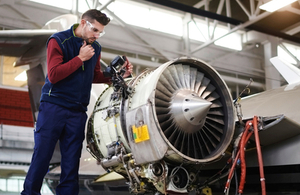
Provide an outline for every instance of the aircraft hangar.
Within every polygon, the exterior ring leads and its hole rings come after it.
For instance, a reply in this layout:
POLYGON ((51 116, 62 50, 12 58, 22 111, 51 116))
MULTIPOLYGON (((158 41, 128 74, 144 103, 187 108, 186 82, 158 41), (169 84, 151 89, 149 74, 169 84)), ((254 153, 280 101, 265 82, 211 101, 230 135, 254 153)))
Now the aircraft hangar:
MULTIPOLYGON (((34 123, 37 117, 40 92, 46 73, 46 42, 49 36, 55 32, 69 28, 70 24, 63 19, 67 14, 73 21, 78 22, 82 13, 89 9, 97 9, 102 11, 110 17, 111 21, 105 28, 105 35, 97 40, 102 45, 101 58, 101 63, 103 70, 118 55, 125 55, 134 66, 133 77, 141 75, 147 70, 153 70, 171 61, 186 62, 185 58, 196 59, 215 70, 217 76, 225 82, 232 100, 237 102, 241 97, 251 96, 261 92, 273 90, 289 83, 272 64, 270 59, 278 56, 286 63, 290 64, 295 68, 299 68, 300 52, 300 0, 288 1, 276 1, 288 3, 271 11, 262 6, 277 0, 115 0, 66 0, 62 1, 26 0, 0 0, 0 141, 0 194, 20 194, 26 173, 29 167, 34 145, 33 136, 34 123)), ((285 179, 280 180, 270 179, 271 184, 267 185, 267 192, 271 194, 298 194, 300 190, 300 167, 294 164, 287 168, 276 167, 270 171, 276 170, 277 176, 285 179), (282 189, 277 187, 277 182, 283 185, 282 189)), ((250 171, 255 172, 248 177, 245 188, 245 194, 260 194, 260 183, 253 181, 258 171, 252 167, 250 171), (247 192, 247 187, 254 189, 247 192)), ((91 188, 88 181, 82 185, 85 189, 83 194, 102 194, 91 188)), ((45 181, 42 190, 42 194, 53 194, 49 182, 45 181)), ((224 194, 224 191, 193 191, 189 194, 224 194)), ((91 96, 96 96, 96 100, 91 102, 88 112, 89 116, 92 112, 97 98, 102 92, 97 91, 91 96)), ((293 124, 294 131, 286 134, 292 136, 298 135, 297 126, 300 121, 292 122, 285 120, 293 124)), ((218 181, 214 188, 219 189, 224 188, 223 183, 218 181)), ((107 194, 119 194, 108 190, 106 186, 103 191, 107 194)), ((88 159, 93 159, 92 155, 83 156, 88 159)), ((240 113, 235 106, 234 112, 240 113)), ((145 88, 152 87, 145 84, 145 88)), ((214 87, 218 88, 217 83, 214 87)))

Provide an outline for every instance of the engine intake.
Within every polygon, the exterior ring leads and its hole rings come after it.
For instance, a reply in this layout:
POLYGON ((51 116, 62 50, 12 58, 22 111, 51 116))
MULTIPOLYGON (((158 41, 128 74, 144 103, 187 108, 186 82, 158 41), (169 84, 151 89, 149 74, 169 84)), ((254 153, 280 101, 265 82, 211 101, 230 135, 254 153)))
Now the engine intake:
POLYGON ((155 99, 155 106, 156 116, 159 122, 160 128, 163 133, 163 137, 172 149, 189 160, 192 161, 204 162, 213 160, 222 154, 230 142, 234 131, 234 119, 232 99, 224 82, 219 75, 213 68, 201 61, 193 59, 182 58, 177 60, 166 68, 161 75, 156 86, 155 99))

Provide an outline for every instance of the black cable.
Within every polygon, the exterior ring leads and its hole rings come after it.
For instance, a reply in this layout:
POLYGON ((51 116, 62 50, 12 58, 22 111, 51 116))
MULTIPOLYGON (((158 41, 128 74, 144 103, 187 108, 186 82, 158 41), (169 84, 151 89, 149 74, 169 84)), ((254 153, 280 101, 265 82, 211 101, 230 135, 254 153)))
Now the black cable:
POLYGON ((238 195, 238 181, 236 168, 234 172, 235 178, 235 182, 236 188, 235 192, 236 191, 235 195, 238 195))

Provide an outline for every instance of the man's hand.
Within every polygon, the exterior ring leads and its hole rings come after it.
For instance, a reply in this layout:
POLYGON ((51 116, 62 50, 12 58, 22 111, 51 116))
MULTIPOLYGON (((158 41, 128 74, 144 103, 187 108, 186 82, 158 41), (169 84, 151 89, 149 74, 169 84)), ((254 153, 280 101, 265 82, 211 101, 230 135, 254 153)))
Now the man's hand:
POLYGON ((123 78, 125 78, 131 75, 133 71, 133 66, 128 60, 126 56, 126 60, 122 67, 122 68, 125 67, 126 71, 123 76, 123 78))
POLYGON ((83 62, 88 60, 95 54, 94 49, 91 45, 87 45, 85 40, 81 48, 80 49, 78 57, 83 61, 83 62))

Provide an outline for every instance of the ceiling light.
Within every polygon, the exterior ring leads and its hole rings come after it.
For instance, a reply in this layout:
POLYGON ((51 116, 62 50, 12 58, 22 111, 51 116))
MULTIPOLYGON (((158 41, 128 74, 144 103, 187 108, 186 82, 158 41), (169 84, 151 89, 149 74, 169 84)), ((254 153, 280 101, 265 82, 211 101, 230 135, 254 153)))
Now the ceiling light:
POLYGON ((19 81, 26 81, 27 79, 27 77, 26 70, 25 70, 14 78, 16 79, 14 80, 19 81))
POLYGON ((269 12, 273 12, 279 9, 296 1, 298 0, 272 0, 260 6, 259 8, 265 10, 269 12))

